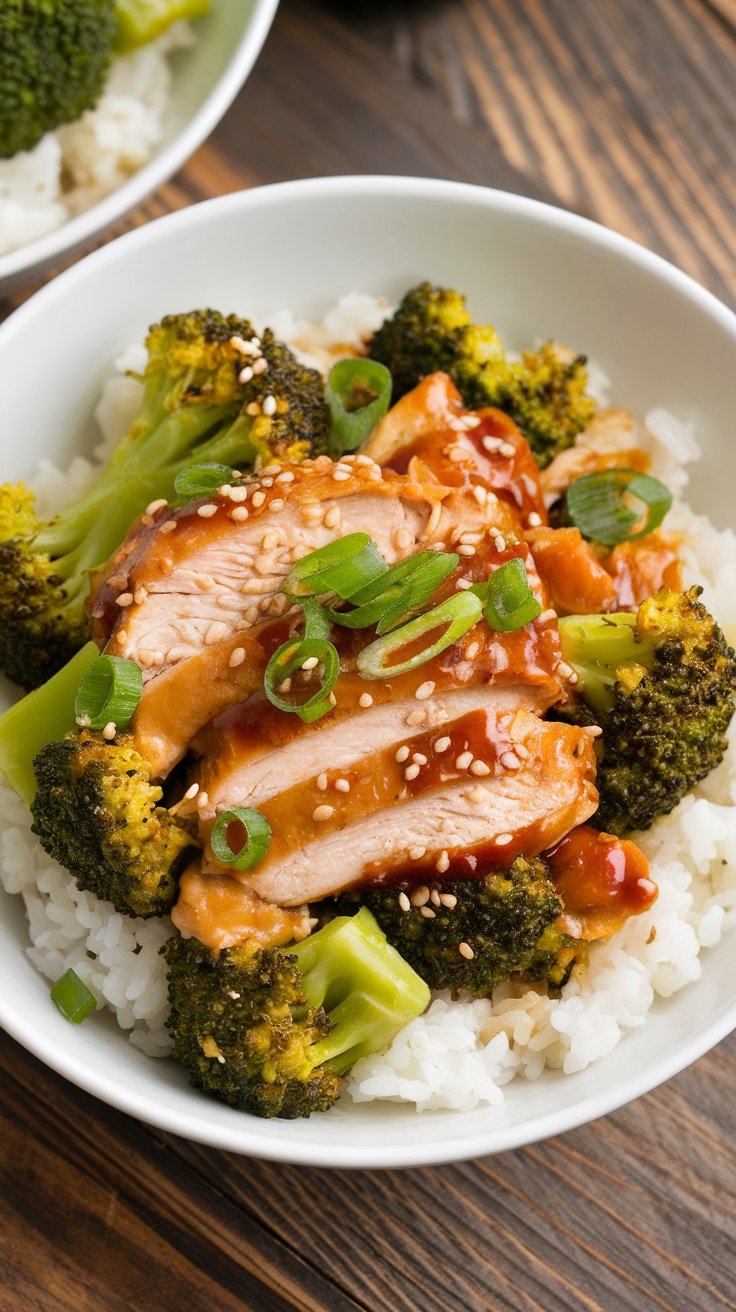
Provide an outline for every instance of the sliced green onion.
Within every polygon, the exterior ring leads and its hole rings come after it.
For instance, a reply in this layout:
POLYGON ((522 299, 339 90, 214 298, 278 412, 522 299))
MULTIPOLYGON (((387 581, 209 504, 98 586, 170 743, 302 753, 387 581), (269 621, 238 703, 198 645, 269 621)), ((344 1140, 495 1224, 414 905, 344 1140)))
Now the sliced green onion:
POLYGON ((94 995, 73 969, 68 969, 52 987, 50 995, 57 1008, 64 1018, 74 1024, 80 1024, 98 1006, 94 995))
POLYGON ((431 610, 372 643, 361 652, 357 661, 359 671, 365 679, 381 679, 396 676, 420 667, 451 645, 475 625, 482 613, 482 603, 476 595, 469 591, 455 594, 431 610), (439 629, 443 630, 435 641, 407 659, 391 663, 392 656, 411 644, 416 644, 423 636, 432 634, 439 629))
POLYGON ((392 393, 392 376, 384 365, 370 359, 358 358, 339 361, 331 370, 325 390, 325 397, 331 416, 330 444, 334 455, 355 451, 368 437, 388 409, 392 393))
POLYGON ((141 697, 143 682, 141 670, 133 661, 113 656, 102 655, 95 659, 80 684, 75 703, 75 715, 77 722, 94 729, 102 729, 111 722, 119 729, 127 726, 132 718, 141 697))
POLYGON ((455 554, 427 550, 394 565, 350 599, 355 609, 347 611, 327 610, 331 621, 343 627, 354 628, 370 627, 375 624, 379 635, 389 631, 407 612, 417 610, 427 602, 447 576, 456 568, 460 557, 455 554))
POLYGON ((220 814, 217 819, 213 828, 210 841, 212 850, 215 856, 222 864, 239 871, 243 871, 251 868, 262 861, 269 848, 272 831, 266 819, 259 811, 249 808, 234 808, 220 814), (237 837, 242 839, 235 847, 231 842, 231 830, 235 826, 237 837), (241 826, 245 834, 241 835, 241 826))
POLYGON ((608 547, 640 538, 651 532, 661 524, 672 503, 671 493, 659 480, 631 469, 612 469, 580 477, 568 489, 566 495, 567 516, 586 538, 608 547), (629 503, 632 499, 639 504, 632 508, 629 503))
POLYGON ((306 723, 310 723, 328 712, 331 708, 330 694, 339 674, 339 658, 336 648, 323 638, 298 637, 289 640, 278 648, 269 660, 264 677, 264 690, 269 701, 279 709, 299 715, 306 723), (319 684, 315 692, 310 692, 310 685, 306 685, 303 691, 309 694, 299 701, 297 691, 293 694, 280 691, 284 682, 298 675, 306 661, 311 661, 316 658, 317 664, 312 668, 316 670, 323 666, 319 684))
POLYGON ((534 620, 541 612, 541 606, 532 593, 524 563, 519 557, 506 562, 493 572, 485 583, 473 589, 484 603, 484 617, 491 628, 500 632, 509 632, 517 630, 534 620))
POLYGON ((331 613, 312 598, 304 598, 301 605, 304 616, 304 638, 329 639, 332 626, 331 613))
POLYGON ((367 584, 386 572, 388 567, 373 541, 367 533, 357 532, 348 535, 312 552, 295 563, 286 578, 284 590, 289 596, 298 600, 305 596, 317 596, 335 592, 344 600, 348 600, 367 584))
POLYGON ((233 477, 233 468, 221 464, 210 462, 185 468, 179 471, 174 480, 174 487, 177 497, 185 503, 200 496, 208 496, 215 492, 222 486, 229 483, 233 477))

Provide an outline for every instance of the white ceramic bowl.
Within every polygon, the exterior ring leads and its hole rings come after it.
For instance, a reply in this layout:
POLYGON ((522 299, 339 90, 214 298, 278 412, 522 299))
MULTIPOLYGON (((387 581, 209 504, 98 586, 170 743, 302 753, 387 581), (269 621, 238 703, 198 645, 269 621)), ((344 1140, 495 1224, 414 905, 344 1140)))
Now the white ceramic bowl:
MULTIPOLYGON (((444 182, 362 177, 290 183, 207 202, 133 232, 93 254, 36 295, 0 329, 5 447, 0 458, 2 478, 22 477, 42 454, 62 462, 92 441, 91 411, 114 356, 162 313, 206 304, 251 315, 286 307, 317 315, 349 289, 362 289, 395 297, 422 277, 470 291, 471 309, 497 324, 513 347, 548 333, 588 351, 612 375, 617 399, 637 412, 659 404, 695 421, 707 457, 693 485, 693 500, 724 525, 733 515, 732 490, 736 482, 736 447, 731 439, 736 402, 736 316, 673 267, 627 240, 573 215, 511 195, 444 182)), ((100 1014, 77 1029, 64 1021, 49 1002, 48 987, 26 957, 27 934, 20 900, 4 897, 0 927, 0 1024, 49 1065, 109 1103, 162 1128, 229 1150, 313 1165, 380 1167, 441 1162, 495 1152, 558 1133, 610 1111, 660 1083, 700 1056, 736 1026, 732 938, 705 954, 702 978, 668 1001, 657 1003, 642 1029, 631 1032, 611 1055, 581 1074, 566 1078, 550 1071, 537 1081, 511 1084, 501 1109, 418 1114, 394 1104, 341 1105, 308 1121, 257 1121, 193 1092, 175 1064, 145 1058, 100 1014)))
POLYGON ((174 76, 165 137, 149 162, 102 200, 41 238, 0 257, 0 293, 38 276, 47 268, 64 260, 127 214, 167 180, 209 136, 234 99, 252 69, 272 23, 279 0, 214 0, 210 13, 192 24, 197 38, 192 48, 174 53, 171 59, 174 76))

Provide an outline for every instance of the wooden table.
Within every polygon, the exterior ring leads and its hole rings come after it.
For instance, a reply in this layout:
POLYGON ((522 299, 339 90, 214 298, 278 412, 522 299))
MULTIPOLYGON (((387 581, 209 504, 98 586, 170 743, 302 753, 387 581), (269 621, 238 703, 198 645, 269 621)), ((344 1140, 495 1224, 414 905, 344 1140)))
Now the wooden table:
MULTIPOLYGON (((656 1312, 715 1312, 736 1306, 736 1042, 733 1038, 660 1090, 598 1123, 541 1145, 465 1165, 396 1173, 334 1173, 248 1161, 152 1131, 77 1092, 3 1037, 0 1089, 0 1312, 284 1312, 656 1312)), ((333 1, 284 0, 257 71, 222 126, 179 176, 133 218, 134 224, 206 196, 266 181, 326 173, 385 172, 447 176, 544 197, 600 219, 668 256, 729 302, 736 301, 736 3, 732 0, 515 0, 333 1)))

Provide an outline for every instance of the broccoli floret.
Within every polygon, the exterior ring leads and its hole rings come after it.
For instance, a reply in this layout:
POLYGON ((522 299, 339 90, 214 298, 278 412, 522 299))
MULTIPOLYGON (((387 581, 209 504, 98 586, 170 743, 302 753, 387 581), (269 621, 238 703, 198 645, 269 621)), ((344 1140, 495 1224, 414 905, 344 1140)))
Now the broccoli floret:
POLYGON ((4 0, 0 7, 0 157, 8 158, 20 151, 31 150, 48 131, 76 119, 98 100, 110 65, 117 29, 114 0, 4 0))
POLYGON ((118 27, 116 47, 120 52, 126 52, 153 41, 175 22, 195 19, 208 12, 211 6, 211 0, 116 0, 116 7, 118 27))
POLYGON ((395 887, 379 885, 348 893, 316 909, 323 918, 336 910, 344 913, 359 903, 369 908, 393 945, 432 989, 450 989, 454 997, 462 990, 477 996, 488 996, 496 985, 513 974, 535 970, 535 978, 547 978, 558 972, 557 954, 569 942, 554 928, 562 906, 543 860, 518 857, 508 871, 493 871, 482 877, 459 881, 449 880, 437 885, 439 895, 456 899, 453 906, 431 904, 433 918, 425 918, 418 906, 403 910, 395 887), (467 945, 473 956, 460 952, 460 944, 467 945))
POLYGON ((266 369, 241 382, 246 359, 232 338, 250 341, 255 335, 250 323, 207 310, 168 317, 150 330, 141 410, 127 435, 115 450, 104 473, 86 494, 47 524, 35 519, 31 494, 23 485, 0 487, 0 668, 25 688, 36 687, 64 665, 89 636, 89 622, 85 607, 89 573, 103 565, 121 543, 132 522, 153 500, 172 498, 175 476, 185 467, 209 461, 244 468, 272 459, 297 460, 326 444, 330 424, 320 374, 303 366, 267 329, 259 338, 266 369), (264 415, 259 404, 269 393, 276 399, 276 414, 264 415))
POLYGON ((465 305, 465 297, 455 291, 436 288, 425 282, 407 293, 393 316, 376 332, 368 346, 370 356, 384 364, 392 373, 396 400, 431 373, 441 370, 450 375, 468 408, 497 407, 509 414, 524 432, 539 465, 544 468, 559 451, 569 447, 595 414, 595 402, 586 393, 587 380, 585 356, 569 357, 551 342, 525 354, 520 362, 507 360, 502 341, 491 326, 473 324, 465 305))
POLYGON ((111 743, 98 734, 85 730, 44 746, 34 761, 37 789, 31 808, 34 820, 33 828, 45 850, 73 874, 79 886, 112 903, 118 912, 144 917, 164 914, 175 901, 178 878, 196 842, 160 804, 163 790, 150 782, 150 768, 133 747, 130 735, 121 734, 111 743))
POLYGON ((671 811, 680 800, 721 761, 726 747, 726 734, 733 714, 736 689, 736 658, 718 625, 698 599, 701 589, 694 587, 683 593, 665 590, 643 603, 636 614, 565 617, 559 623, 563 657, 577 673, 580 698, 556 713, 576 723, 601 725, 597 784, 600 794, 599 808, 590 823, 617 836, 632 830, 648 828, 658 817, 671 811))
POLYGON ((328 1109, 340 1094, 340 1077, 361 1057, 385 1047, 403 1026, 422 1012, 430 999, 427 987, 389 944, 368 910, 361 910, 356 916, 339 918, 289 950, 261 949, 248 945, 212 952, 193 939, 171 938, 164 949, 169 971, 170 1028, 176 1058, 186 1067, 193 1085, 215 1095, 232 1106, 258 1116, 293 1118, 328 1109))

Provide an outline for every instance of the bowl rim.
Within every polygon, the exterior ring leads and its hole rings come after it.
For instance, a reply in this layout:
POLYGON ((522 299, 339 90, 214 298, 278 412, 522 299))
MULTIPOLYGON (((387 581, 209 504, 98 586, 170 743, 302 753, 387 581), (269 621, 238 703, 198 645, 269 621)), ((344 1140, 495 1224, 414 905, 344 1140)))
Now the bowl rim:
MULTIPOLYGON (((392 1169, 449 1163, 516 1148, 570 1130, 621 1107, 680 1072, 736 1028, 736 998, 726 1000, 710 1024, 664 1058, 613 1087, 589 1094, 565 1107, 537 1115, 518 1125, 493 1125, 462 1137, 418 1143, 381 1143, 379 1130, 371 1145, 315 1143, 285 1139, 270 1133, 270 1123, 245 1116, 235 1132, 231 1124, 204 1123, 196 1113, 162 1106, 153 1096, 122 1087, 90 1066, 79 1069, 78 1059, 49 1037, 27 1034, 10 1004, 0 997, 0 1024, 15 1039, 57 1073, 104 1102, 155 1127, 210 1146, 275 1161, 320 1167, 392 1169)), ((315 199, 356 198, 447 200, 510 216, 523 216, 584 241, 587 245, 618 255, 671 287, 718 324, 736 342, 736 314, 681 270, 637 243, 593 221, 548 204, 506 192, 451 181, 396 176, 350 175, 292 181, 254 188, 196 204, 127 233, 90 254, 39 290, 0 326, 0 359, 4 345, 26 321, 51 310, 56 300, 72 291, 76 283, 179 229, 206 225, 212 215, 315 199)))
POLYGON ((14 280, 38 267, 39 272, 48 264, 81 246, 121 219, 167 181, 209 137, 234 100, 253 68, 273 22, 279 0, 253 0, 253 10, 242 35, 233 50, 226 68, 196 112, 181 126, 171 141, 156 149, 152 158, 119 186, 90 207, 39 238, 0 256, 0 282, 14 280))

